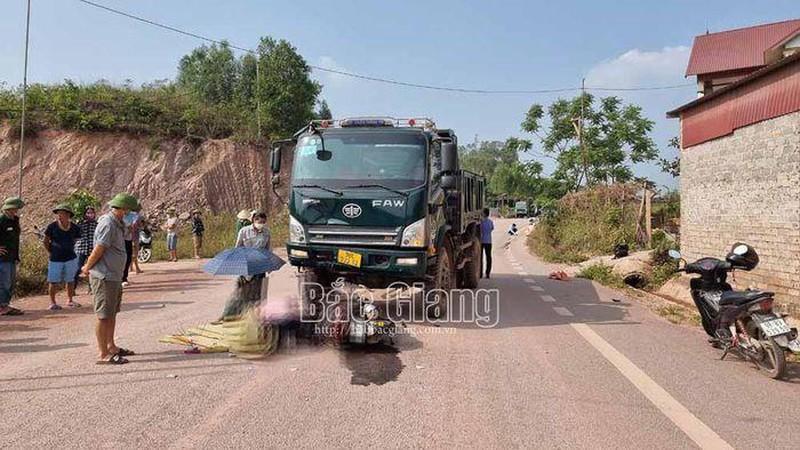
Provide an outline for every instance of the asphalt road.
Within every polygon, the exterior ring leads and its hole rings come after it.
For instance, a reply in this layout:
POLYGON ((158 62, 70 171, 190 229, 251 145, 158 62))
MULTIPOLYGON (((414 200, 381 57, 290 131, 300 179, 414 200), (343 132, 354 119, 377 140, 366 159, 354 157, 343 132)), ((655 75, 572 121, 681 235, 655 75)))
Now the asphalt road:
MULTIPOLYGON (((551 268, 528 254, 521 236, 503 251, 508 221, 497 221, 494 275, 480 287, 500 290, 498 325, 487 329, 472 323, 429 325, 412 323, 393 348, 380 347, 370 351, 346 351, 325 346, 302 348, 255 362, 218 354, 186 355, 177 347, 157 343, 158 337, 216 318, 230 289, 230 280, 206 278, 196 262, 149 264, 127 292, 119 322, 118 343, 139 352, 128 365, 117 367, 94 365, 93 317, 88 308, 57 313, 45 312, 42 298, 20 302, 30 313, 18 318, 0 317, 0 448, 208 447, 429 447, 692 448, 799 448, 800 432, 796 411, 800 403, 800 369, 792 366, 789 381, 772 381, 759 374, 751 364, 732 358, 719 362, 719 353, 707 345, 701 329, 671 324, 623 295, 583 280, 556 281, 545 278, 551 268)), ((292 268, 286 267, 272 277, 270 297, 277 299, 296 295, 292 268)))

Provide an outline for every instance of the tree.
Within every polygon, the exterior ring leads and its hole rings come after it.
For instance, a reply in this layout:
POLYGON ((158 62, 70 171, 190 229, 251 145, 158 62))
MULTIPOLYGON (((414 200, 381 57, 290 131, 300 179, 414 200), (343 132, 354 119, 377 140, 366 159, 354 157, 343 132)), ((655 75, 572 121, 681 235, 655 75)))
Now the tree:
POLYGON ((239 64, 227 42, 224 41, 220 44, 204 45, 195 49, 189 54, 182 57, 179 63, 177 81, 180 86, 187 89, 205 102, 212 104, 230 102, 234 97, 235 88, 239 77, 239 64))
POLYGON ((488 180, 492 176, 498 166, 502 164, 512 164, 519 161, 519 150, 525 151, 530 148, 531 142, 511 137, 504 142, 498 141, 483 141, 475 145, 463 146, 459 149, 461 153, 460 161, 463 168, 485 176, 488 180))
POLYGON ((88 207, 92 207, 96 208, 100 206, 100 201, 98 197, 89 191, 84 189, 76 189, 67 196, 63 201, 63 203, 68 204, 75 214, 76 218, 80 220, 83 219, 85 212, 88 207))
MULTIPOLYGON (((661 167, 662 172, 667 173, 674 177, 680 176, 680 154, 674 158, 669 160, 668 159, 660 158, 659 162, 661 167)), ((680 139, 676 136, 669 139, 668 147, 680 152, 680 139)))
POLYGON ((269 37, 262 38, 257 50, 260 73, 260 84, 258 91, 261 101, 261 120, 272 137, 283 137, 293 134, 315 117, 314 107, 322 86, 310 78, 310 68, 304 59, 289 42, 282 40, 278 41, 269 37))
POLYGON ((316 118, 322 120, 329 120, 333 118, 332 113, 326 101, 324 99, 319 102, 319 106, 318 110, 316 114, 316 118))
POLYGON ((541 142, 546 153, 555 155, 557 165, 553 177, 567 185, 571 192, 583 186, 629 181, 634 176, 629 164, 655 160, 658 155, 657 148, 649 135, 655 122, 643 117, 641 108, 635 105, 624 105, 618 97, 601 98, 597 104, 593 95, 586 93, 569 100, 559 99, 549 106, 547 110, 549 129, 541 125, 545 115, 545 109, 537 103, 531 106, 521 125, 523 130, 536 136, 541 142), (578 132, 582 125, 583 146, 578 132))

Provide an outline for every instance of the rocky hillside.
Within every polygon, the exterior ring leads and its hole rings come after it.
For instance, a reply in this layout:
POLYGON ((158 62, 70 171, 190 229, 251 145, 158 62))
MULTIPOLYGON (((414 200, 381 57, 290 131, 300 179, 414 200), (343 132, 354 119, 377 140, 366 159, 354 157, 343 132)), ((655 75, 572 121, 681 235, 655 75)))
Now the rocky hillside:
MULTIPOLYGON (((157 213, 172 205, 182 212, 197 207, 216 213, 258 207, 274 211, 281 205, 271 192, 268 157, 270 150, 227 140, 210 140, 197 145, 181 140, 156 140, 152 137, 105 133, 84 133, 56 130, 43 130, 26 139, 24 163, 23 196, 28 204, 25 214, 37 220, 43 219, 55 203, 77 188, 85 188, 105 199, 120 191, 129 191, 140 197, 147 214, 157 213)), ((17 193, 18 141, 7 125, 0 125, 0 197, 17 193)), ((290 162, 285 161, 284 170, 290 168, 290 162)))

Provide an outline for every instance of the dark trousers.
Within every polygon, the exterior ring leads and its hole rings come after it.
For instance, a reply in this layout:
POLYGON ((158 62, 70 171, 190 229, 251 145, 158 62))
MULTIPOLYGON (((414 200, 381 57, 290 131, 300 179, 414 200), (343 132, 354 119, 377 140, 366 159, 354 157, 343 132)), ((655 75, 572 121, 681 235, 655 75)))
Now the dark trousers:
POLYGON ((126 257, 126 261, 124 269, 123 278, 122 282, 127 282, 128 278, 129 270, 132 262, 133 250, 133 242, 129 240, 125 240, 126 257))
POLYGON ((486 272, 481 272, 483 277, 483 274, 485 273, 486 278, 490 276, 492 265, 492 243, 481 243, 482 251, 482 256, 483 254, 482 260, 485 261, 485 271, 486 272))
POLYGON ((75 280, 74 279, 76 287, 77 286, 81 274, 81 270, 85 264, 88 259, 89 255, 87 254, 78 254, 78 272, 76 273, 75 280))

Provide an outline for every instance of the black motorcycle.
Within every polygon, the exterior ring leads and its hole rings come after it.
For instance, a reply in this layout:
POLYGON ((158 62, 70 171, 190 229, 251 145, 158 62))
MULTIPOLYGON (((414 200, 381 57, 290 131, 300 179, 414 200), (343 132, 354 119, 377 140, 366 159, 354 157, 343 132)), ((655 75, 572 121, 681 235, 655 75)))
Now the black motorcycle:
POLYGON ((670 251, 671 257, 686 264, 679 271, 699 275, 690 281, 691 294, 701 316, 703 328, 710 337, 709 343, 723 350, 722 360, 730 352, 736 352, 744 358, 752 361, 771 378, 780 379, 786 371, 786 350, 800 354, 800 343, 797 329, 789 327, 785 320, 785 315, 779 316, 773 312, 774 293, 757 290, 734 291, 727 281, 727 274, 737 269, 751 271, 759 264, 759 258, 753 247, 737 242, 724 260, 708 257, 702 258, 692 263, 686 263, 677 251, 670 251))
POLYGON ((139 230, 139 242, 137 258, 138 262, 143 263, 149 262, 152 256, 152 232, 146 227, 139 230))

